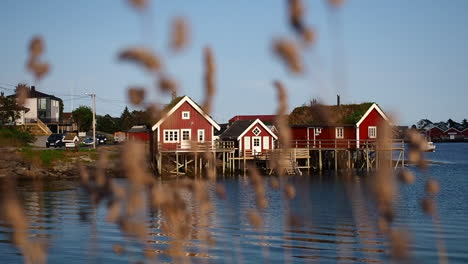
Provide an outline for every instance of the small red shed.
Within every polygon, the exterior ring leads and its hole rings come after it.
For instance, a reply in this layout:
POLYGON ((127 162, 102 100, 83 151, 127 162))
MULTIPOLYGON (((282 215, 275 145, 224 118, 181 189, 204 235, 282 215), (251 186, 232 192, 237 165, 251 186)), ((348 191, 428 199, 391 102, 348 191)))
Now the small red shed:
POLYGON ((332 106, 319 104, 310 106, 302 106, 294 109, 289 118, 291 126, 292 136, 293 141, 292 143, 293 147, 303 147, 312 146, 325 148, 332 147, 359 148, 365 141, 374 141, 377 139, 383 123, 389 121, 388 117, 376 103, 364 103, 362 104, 332 105, 332 106), (303 124, 293 124, 299 121, 303 124))
POLYGON ((188 96, 175 98, 168 106, 168 111, 152 128, 155 145, 161 150, 190 150, 194 143, 203 143, 206 147, 206 144, 213 146, 214 138, 214 129, 219 130, 220 126, 197 104, 188 96))
POLYGON ((135 125, 137 126, 133 126, 127 133, 127 139, 130 140, 137 140, 145 142, 148 142, 150 139, 150 130, 144 125, 135 125))
POLYGON ((275 133, 270 129, 259 119, 253 120, 238 120, 233 122, 220 136, 220 141, 234 141, 236 146, 241 152, 244 151, 251 152, 255 155, 257 154, 264 153, 269 150, 274 148, 277 137, 275 133))

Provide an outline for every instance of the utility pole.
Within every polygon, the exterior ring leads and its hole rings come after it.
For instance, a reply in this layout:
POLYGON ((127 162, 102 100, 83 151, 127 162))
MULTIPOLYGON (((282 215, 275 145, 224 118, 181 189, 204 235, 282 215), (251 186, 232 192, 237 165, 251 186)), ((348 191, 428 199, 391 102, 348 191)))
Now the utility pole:
POLYGON ((96 149, 96 116, 95 118, 96 112, 96 106, 95 99, 96 95, 93 93, 89 94, 87 93, 85 94, 91 96, 92 100, 92 105, 93 119, 92 123, 93 131, 93 148, 96 149))

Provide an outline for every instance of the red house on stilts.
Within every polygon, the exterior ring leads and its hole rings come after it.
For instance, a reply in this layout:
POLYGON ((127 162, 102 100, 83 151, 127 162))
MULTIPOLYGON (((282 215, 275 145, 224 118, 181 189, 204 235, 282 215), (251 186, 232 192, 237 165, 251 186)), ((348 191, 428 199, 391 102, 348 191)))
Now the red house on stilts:
POLYGON ((185 96, 174 99, 168 107, 168 111, 152 128, 152 139, 153 143, 151 145, 156 147, 156 151, 162 151, 166 150, 171 151, 193 151, 192 146, 203 146, 204 149, 214 147, 214 129, 219 130, 220 126, 197 104, 189 96, 185 96))
POLYGON ((235 147, 239 149, 239 153, 243 153, 248 156, 253 155, 264 154, 269 150, 274 149, 277 138, 276 134, 269 128, 259 119, 251 120, 237 119, 239 120, 233 122, 229 126, 220 136, 220 141, 231 141, 235 142, 235 147))
POLYGON ((359 148, 367 142, 376 140, 381 132, 384 122, 389 122, 389 119, 379 106, 374 103, 361 103, 363 104, 331 105, 314 104, 309 106, 302 106, 293 110, 289 117, 289 121, 292 132, 292 147, 349 148, 347 149, 359 148))

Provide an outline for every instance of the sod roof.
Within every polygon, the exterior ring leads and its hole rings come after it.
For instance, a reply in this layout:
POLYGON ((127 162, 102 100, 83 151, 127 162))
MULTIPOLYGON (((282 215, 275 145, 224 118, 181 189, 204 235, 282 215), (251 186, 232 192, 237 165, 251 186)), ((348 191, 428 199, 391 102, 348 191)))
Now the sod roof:
POLYGON ((312 125, 323 126, 346 125, 355 125, 374 103, 369 102, 358 104, 329 105, 318 104, 306 105, 295 108, 288 117, 290 126, 312 125))

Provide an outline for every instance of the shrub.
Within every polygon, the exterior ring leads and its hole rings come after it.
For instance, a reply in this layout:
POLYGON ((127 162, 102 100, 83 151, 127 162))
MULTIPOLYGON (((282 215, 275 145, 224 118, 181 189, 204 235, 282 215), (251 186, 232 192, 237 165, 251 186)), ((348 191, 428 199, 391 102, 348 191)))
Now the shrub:
POLYGON ((15 127, 0 127, 0 146, 24 146, 35 141, 35 136, 32 134, 27 130, 15 127))

